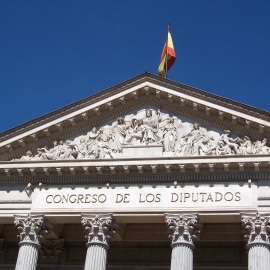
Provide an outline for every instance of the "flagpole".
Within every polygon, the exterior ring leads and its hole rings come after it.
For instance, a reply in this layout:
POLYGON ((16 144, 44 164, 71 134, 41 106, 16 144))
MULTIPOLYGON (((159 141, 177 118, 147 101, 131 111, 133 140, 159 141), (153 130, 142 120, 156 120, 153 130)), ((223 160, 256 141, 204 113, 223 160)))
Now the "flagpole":
MULTIPOLYGON (((167 69, 168 55, 168 38, 167 36, 167 41, 166 56, 166 65, 165 74, 165 78, 167 78, 167 69)), ((170 27, 170 23, 168 23, 168 32, 169 34, 170 27)))

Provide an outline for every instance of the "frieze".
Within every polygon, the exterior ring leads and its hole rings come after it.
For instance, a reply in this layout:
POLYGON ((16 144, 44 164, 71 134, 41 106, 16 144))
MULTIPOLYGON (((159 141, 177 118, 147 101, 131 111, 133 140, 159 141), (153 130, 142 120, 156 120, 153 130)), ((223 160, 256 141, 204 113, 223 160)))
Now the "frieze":
POLYGON ((256 209, 257 205, 257 187, 254 185, 238 185, 234 184, 226 185, 214 184, 212 185, 203 185, 196 187, 193 185, 177 186, 173 185, 169 186, 159 185, 154 186, 146 185, 139 187, 135 186, 115 185, 103 187, 83 186, 79 187, 72 186, 68 187, 60 186, 57 188, 53 186, 46 186, 46 188, 36 188, 33 193, 32 198, 32 212, 47 212, 86 211, 103 212, 105 211, 118 212, 138 211, 139 212, 148 210, 152 212, 167 211, 176 211, 180 208, 183 210, 197 210, 210 211, 219 210, 219 211, 256 209))
POLYGON ((197 123, 185 122, 176 116, 172 116, 159 110, 147 108, 130 115, 123 117, 119 117, 116 121, 111 124, 102 126, 99 128, 94 127, 85 135, 80 135, 75 138, 64 141, 54 141, 51 149, 46 146, 37 149, 35 155, 30 150, 23 156, 19 159, 14 159, 14 161, 36 161, 84 159, 108 159, 126 157, 133 157, 137 155, 142 156, 180 157, 185 156, 214 156, 237 155, 251 155, 270 154, 270 149, 267 145, 267 139, 259 140, 252 142, 248 136, 241 138, 233 136, 230 130, 225 130, 224 133, 211 130, 201 126, 197 123))

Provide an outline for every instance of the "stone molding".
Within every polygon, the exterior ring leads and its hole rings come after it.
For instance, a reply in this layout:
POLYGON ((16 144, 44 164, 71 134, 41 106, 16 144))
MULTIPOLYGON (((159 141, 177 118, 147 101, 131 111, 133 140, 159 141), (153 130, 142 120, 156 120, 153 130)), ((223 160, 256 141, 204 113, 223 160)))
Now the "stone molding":
POLYGON ((266 213, 262 214, 257 212, 258 213, 246 214, 242 214, 241 216, 242 224, 246 232, 245 237, 244 237, 247 243, 247 248, 249 249, 254 246, 258 245, 262 245, 265 246, 270 249, 270 213, 266 213))
POLYGON ((49 233, 49 232, 46 228, 45 230, 45 225, 44 216, 42 215, 33 215, 27 214, 29 215, 15 215, 14 218, 14 223, 19 233, 20 242, 19 243, 20 246, 24 244, 33 245, 39 248, 44 235, 49 233))
POLYGON ((198 214, 196 213, 194 214, 165 214, 165 218, 166 222, 169 227, 170 233, 169 238, 173 239, 172 240, 171 246, 172 248, 178 245, 183 245, 188 246, 193 249, 195 248, 194 243, 197 239, 197 235, 200 233, 198 229, 198 214))
POLYGON ((63 251, 65 239, 49 239, 43 241, 40 249, 40 259, 41 263, 57 263, 59 254, 63 251))
POLYGON ((114 175, 119 175, 124 181, 128 181, 128 177, 134 173, 139 174, 138 177, 142 178, 145 174, 149 174, 149 169, 154 165, 158 173, 159 178, 167 179, 167 174, 171 175, 178 173, 179 182, 184 176, 184 179, 188 178, 192 179, 189 174, 191 173, 195 175, 200 174, 202 179, 209 177, 211 180, 214 175, 218 178, 223 173, 227 175, 222 176, 226 180, 229 173, 234 175, 230 177, 244 177, 257 179, 260 178, 264 179, 268 177, 269 172, 270 158, 268 155, 254 156, 227 156, 226 159, 222 156, 193 157, 147 158, 142 157, 138 160, 137 158, 105 160, 63 160, 37 162, 0 162, 0 177, 3 183, 15 182, 32 183, 39 181, 45 181, 44 183, 49 181, 48 176, 59 179, 77 176, 81 178, 86 177, 91 181, 92 176, 98 177, 101 175, 111 175, 113 180, 114 175))
POLYGON ((24 177, 20 177, 12 170, 8 169, 7 174, 2 174, 0 177, 2 184, 20 184, 27 185, 28 183, 32 183, 33 188, 39 187, 40 188, 47 184, 74 184, 72 183, 83 184, 95 183, 102 186, 108 184, 108 179, 111 184, 120 182, 125 183, 149 183, 154 181, 158 183, 165 182, 171 183, 178 182, 179 184, 188 182, 191 183, 195 183, 199 181, 204 182, 231 182, 232 178, 240 183, 246 183, 248 179, 252 179, 252 182, 270 180, 269 165, 262 168, 261 167, 259 172, 252 170, 252 167, 244 167, 245 171, 243 172, 237 171, 237 167, 224 167, 225 170, 215 168, 215 172, 209 172, 205 166, 200 169, 199 173, 194 171, 194 168, 189 168, 183 167, 171 169, 171 173, 169 173, 162 167, 156 166, 158 172, 154 174, 150 171, 148 166, 137 165, 137 169, 130 170, 130 175, 121 170, 121 167, 117 169, 115 174, 106 167, 90 167, 88 170, 88 167, 80 166, 76 167, 76 177, 70 173, 70 170, 65 167, 62 176, 57 174, 56 168, 41 168, 41 171, 37 170, 38 172, 35 176, 25 173, 24 177))
POLYGON ((109 240, 110 242, 112 235, 115 233, 113 229, 112 230, 113 222, 112 214, 101 214, 97 215, 93 214, 84 214, 80 215, 82 216, 81 222, 84 228, 87 240, 87 248, 91 245, 98 245, 102 246, 107 249, 109 248, 109 240))

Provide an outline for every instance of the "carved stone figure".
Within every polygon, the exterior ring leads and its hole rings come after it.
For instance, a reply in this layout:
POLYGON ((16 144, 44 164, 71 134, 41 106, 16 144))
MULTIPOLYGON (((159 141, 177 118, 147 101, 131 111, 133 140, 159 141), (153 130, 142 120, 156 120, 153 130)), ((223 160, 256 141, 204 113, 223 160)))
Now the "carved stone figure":
POLYGON ((214 145, 214 141, 213 137, 206 137, 208 138, 204 138, 201 140, 201 144, 199 144, 198 148, 198 152, 200 156, 210 155, 214 155, 216 150, 216 146, 214 145))
POLYGON ((43 160, 53 160, 57 159, 58 151, 58 143, 59 142, 55 141, 53 143, 53 149, 52 147, 49 151, 46 146, 44 148, 40 148, 41 153, 42 151, 41 158, 43 160))
POLYGON ((117 121, 117 123, 114 128, 114 134, 113 145, 113 149, 111 149, 115 152, 122 152, 122 148, 124 144, 124 139, 125 139, 128 126, 125 123, 124 118, 120 117, 119 117, 117 121))
POLYGON ((227 153, 227 147, 223 141, 221 140, 217 142, 216 149, 216 155, 226 155, 227 153))
POLYGON ((222 134, 220 140, 224 142, 228 154, 239 154, 239 147, 238 142, 241 141, 239 138, 233 139, 231 136, 231 131, 229 130, 224 130, 225 134, 222 134), (233 150, 234 152, 231 151, 233 150))
POLYGON ((23 156, 18 160, 23 161, 29 161, 33 159, 33 155, 31 151, 30 150, 26 152, 25 156, 23 156))
POLYGON ((267 139, 265 138, 261 141, 258 140, 254 143, 253 147, 254 145, 254 154, 268 154, 270 152, 270 148, 266 145, 267 143, 267 139))
POLYGON ((174 124, 174 118, 169 118, 168 121, 167 125, 165 125, 163 135, 163 143, 164 151, 167 152, 174 152, 175 150, 175 144, 177 140, 177 132, 176 128, 174 124))
POLYGON ((146 144, 153 143, 158 143, 162 140, 161 139, 158 133, 159 133, 159 123, 161 120, 160 113, 159 109, 157 112, 156 110, 153 116, 152 110, 148 109, 146 110, 145 119, 143 120, 144 128, 144 134, 142 142, 146 144))
POLYGON ((81 138, 80 141, 79 145, 78 145, 75 147, 79 150, 78 151, 77 159, 84 159, 86 156, 88 152, 88 145, 85 140, 85 138, 81 138))
POLYGON ((199 155, 199 146, 201 145, 202 141, 202 140, 206 139, 206 136, 202 130, 200 130, 199 124, 195 123, 194 125, 193 123, 193 128, 190 133, 185 136, 187 136, 191 138, 191 144, 192 146, 191 155, 199 155))
POLYGON ((265 144, 267 144, 267 140, 265 137, 262 141, 261 152, 263 154, 269 154, 270 152, 270 148, 265 144))
POLYGON ((78 153, 77 153, 75 144, 73 143, 69 140, 68 140, 64 143, 63 144, 63 148, 61 150, 60 159, 75 159, 75 158, 78 153))
POLYGON ((252 143, 249 137, 248 136, 244 136, 244 141, 240 143, 239 149, 239 153, 242 154, 253 154, 254 152, 254 148, 252 143))
POLYGON ((138 119, 132 119, 131 124, 131 126, 127 133, 127 135, 125 139, 125 144, 137 145, 137 144, 141 143, 142 139, 143 139, 144 129, 145 128, 143 124, 143 120, 142 119, 136 120, 138 119))
POLYGON ((100 140, 98 142, 98 154, 97 158, 113 158, 113 150, 110 148, 108 143, 100 140))
POLYGON ((86 137, 87 149, 86 156, 90 158, 97 158, 99 154, 98 145, 98 138, 100 137, 101 133, 99 130, 98 132, 95 126, 89 133, 87 133, 86 137))
POLYGON ((225 130, 223 134, 213 131, 209 131, 202 127, 197 123, 192 124, 188 122, 183 122, 178 118, 165 113, 161 113, 160 110, 146 109, 137 113, 118 118, 113 124, 100 127, 99 129, 95 127, 85 135, 81 135, 73 140, 59 141, 54 141, 52 149, 46 146, 37 148, 35 156, 29 151, 19 159, 14 160, 19 161, 57 160, 74 159, 105 159, 117 157, 121 157, 123 148, 134 147, 147 147, 147 145, 158 145, 163 147, 164 156, 206 156, 239 155, 253 155, 270 154, 270 149, 267 145, 267 139, 265 138, 261 141, 252 142, 248 135, 243 138, 232 138, 230 130, 225 130))

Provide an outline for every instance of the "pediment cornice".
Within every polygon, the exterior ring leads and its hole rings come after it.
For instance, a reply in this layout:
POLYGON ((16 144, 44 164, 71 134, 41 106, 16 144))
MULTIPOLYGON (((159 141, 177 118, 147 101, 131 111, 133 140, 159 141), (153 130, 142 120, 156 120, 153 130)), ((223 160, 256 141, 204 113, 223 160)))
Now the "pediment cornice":
POLYGON ((6 132, 0 136, 0 147, 1 159, 5 160, 17 157, 22 155, 28 150, 32 150, 45 145, 50 145, 52 141, 65 139, 115 118, 145 105, 152 105, 173 113, 179 114, 192 119, 203 122, 221 129, 229 129, 234 133, 242 136, 246 135, 255 140, 270 136, 270 114, 266 112, 223 98, 177 83, 146 73, 83 100, 75 103, 6 132))

